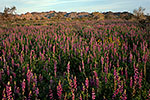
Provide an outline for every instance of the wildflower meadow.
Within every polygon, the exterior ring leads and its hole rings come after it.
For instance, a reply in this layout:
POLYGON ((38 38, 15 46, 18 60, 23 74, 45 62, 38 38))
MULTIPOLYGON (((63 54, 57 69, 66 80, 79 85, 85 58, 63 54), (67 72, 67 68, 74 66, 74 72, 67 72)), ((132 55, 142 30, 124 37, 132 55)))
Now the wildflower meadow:
POLYGON ((36 26, 32 25, 28 26, 17 26, 6 29, 0 29, 0 99, 5 100, 150 100, 150 45, 146 38, 148 34, 146 30, 139 27, 134 23, 115 22, 103 21, 72 21, 68 22, 62 21, 60 22, 53 22, 47 25, 43 26, 36 26))

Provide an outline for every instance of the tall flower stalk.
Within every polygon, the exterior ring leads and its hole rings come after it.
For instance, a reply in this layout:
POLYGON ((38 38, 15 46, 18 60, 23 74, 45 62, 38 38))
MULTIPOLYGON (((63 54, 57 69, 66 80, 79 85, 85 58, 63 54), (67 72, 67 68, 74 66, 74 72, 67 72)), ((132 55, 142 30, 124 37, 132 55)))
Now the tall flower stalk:
POLYGON ((6 86, 6 90, 7 98, 9 100, 13 100, 12 96, 12 92, 10 84, 10 82, 8 82, 6 86))
POLYGON ((63 91, 61 83, 61 81, 59 81, 57 88, 57 94, 59 99, 61 100, 62 96, 62 91, 63 91))

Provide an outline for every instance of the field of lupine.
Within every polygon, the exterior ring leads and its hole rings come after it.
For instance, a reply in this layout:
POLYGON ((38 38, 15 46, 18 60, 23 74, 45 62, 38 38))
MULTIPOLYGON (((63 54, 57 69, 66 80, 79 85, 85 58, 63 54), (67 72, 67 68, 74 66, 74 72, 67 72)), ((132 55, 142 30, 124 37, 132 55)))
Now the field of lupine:
POLYGON ((5 100, 33 100, 37 99, 44 100, 102 100, 127 100, 150 100, 150 58, 149 60, 150 53, 149 42, 145 39, 147 35, 146 30, 140 28, 134 24, 105 22, 90 21, 80 22, 74 21, 72 22, 62 22, 56 23, 54 22, 46 26, 17 26, 12 28, 0 30, 0 99, 5 100))

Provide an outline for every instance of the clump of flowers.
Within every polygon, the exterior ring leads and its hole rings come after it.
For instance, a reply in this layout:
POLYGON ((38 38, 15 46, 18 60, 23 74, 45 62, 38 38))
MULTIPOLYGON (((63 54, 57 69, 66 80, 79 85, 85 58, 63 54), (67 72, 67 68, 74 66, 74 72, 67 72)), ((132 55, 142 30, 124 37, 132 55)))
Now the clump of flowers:
POLYGON ((62 91, 63 91, 61 83, 61 81, 59 81, 57 88, 57 94, 59 99, 61 99, 62 95, 62 91))

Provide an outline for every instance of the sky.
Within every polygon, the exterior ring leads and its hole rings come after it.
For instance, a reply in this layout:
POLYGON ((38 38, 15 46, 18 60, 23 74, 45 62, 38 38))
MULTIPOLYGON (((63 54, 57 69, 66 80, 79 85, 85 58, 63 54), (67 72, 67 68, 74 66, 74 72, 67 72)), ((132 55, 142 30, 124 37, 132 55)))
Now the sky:
POLYGON ((127 11, 132 13, 134 9, 135 9, 141 6, 146 9, 145 12, 145 14, 150 13, 150 0, 0 0, 0 12, 4 12, 3 11, 5 7, 9 7, 16 6, 17 10, 16 9, 17 14, 20 14, 28 12, 40 12, 55 11, 60 12, 58 11, 69 12, 96 12, 94 11, 101 12, 108 12, 106 11, 120 12, 127 11))

